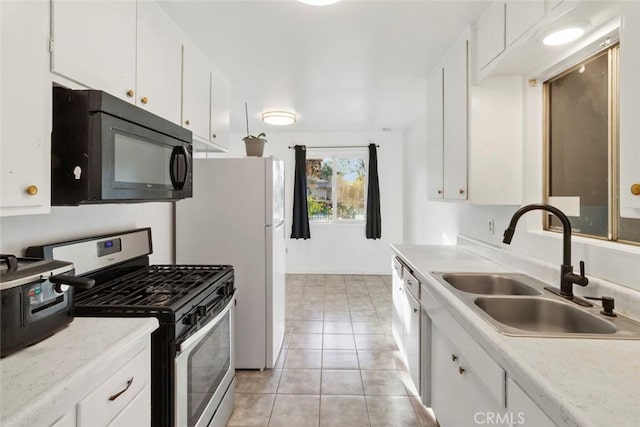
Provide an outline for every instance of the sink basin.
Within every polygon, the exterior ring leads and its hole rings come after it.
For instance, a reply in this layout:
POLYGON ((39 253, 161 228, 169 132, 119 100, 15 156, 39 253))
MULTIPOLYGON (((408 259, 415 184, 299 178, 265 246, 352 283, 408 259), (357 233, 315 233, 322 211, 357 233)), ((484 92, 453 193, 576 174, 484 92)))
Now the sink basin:
POLYGON ((448 273, 442 275, 442 278, 453 287, 461 291, 470 293, 488 295, 540 295, 541 292, 517 279, 517 275, 499 274, 458 273, 448 273))
POLYGON ((543 298, 496 298, 479 297, 475 300, 475 304, 492 318, 498 322, 509 327, 541 334, 613 334, 617 332, 616 326, 608 321, 565 303, 543 298))

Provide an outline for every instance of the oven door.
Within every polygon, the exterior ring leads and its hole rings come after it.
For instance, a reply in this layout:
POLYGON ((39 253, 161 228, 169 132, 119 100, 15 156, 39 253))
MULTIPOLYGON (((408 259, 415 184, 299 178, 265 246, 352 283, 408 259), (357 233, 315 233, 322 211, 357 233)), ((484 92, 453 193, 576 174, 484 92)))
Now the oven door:
MULTIPOLYGON (((180 345, 180 353, 175 360, 176 388, 175 392, 176 404, 176 426, 190 426, 205 427, 209 425, 214 416, 218 417, 217 412, 227 412, 233 407, 234 391, 232 385, 235 373, 234 319, 235 313, 235 298, 232 298, 224 309, 212 320, 192 336, 180 345)), ((221 425, 225 425, 230 412, 224 418, 221 425)))

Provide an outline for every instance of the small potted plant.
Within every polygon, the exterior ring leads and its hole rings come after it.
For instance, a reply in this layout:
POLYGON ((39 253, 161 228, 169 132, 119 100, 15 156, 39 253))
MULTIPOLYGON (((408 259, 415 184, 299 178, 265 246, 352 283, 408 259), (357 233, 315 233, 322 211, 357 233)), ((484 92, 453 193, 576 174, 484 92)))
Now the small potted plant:
POLYGON ((264 145, 267 141, 264 131, 256 136, 248 135, 242 139, 245 143, 246 153, 247 156, 263 157, 264 145))
POLYGON ((245 142, 246 156, 263 157, 264 146, 267 141, 266 134, 262 132, 256 136, 254 136, 249 133, 248 116, 247 104, 245 101, 245 111, 247 131, 247 136, 242 139, 245 142))

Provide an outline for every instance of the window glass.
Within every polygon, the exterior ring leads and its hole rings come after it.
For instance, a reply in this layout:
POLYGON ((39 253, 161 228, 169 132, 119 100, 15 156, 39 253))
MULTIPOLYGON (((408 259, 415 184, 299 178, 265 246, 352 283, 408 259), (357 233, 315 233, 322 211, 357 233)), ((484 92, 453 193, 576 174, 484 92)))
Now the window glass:
MULTIPOLYGON (((582 63, 564 73, 545 82, 547 129, 547 196, 579 198, 579 216, 569 216, 573 232, 585 236, 636 244, 640 243, 640 219, 621 218, 619 206, 619 182, 618 169, 619 143, 618 138, 619 122, 618 118, 619 92, 618 70, 619 46, 614 46, 587 59, 582 63)), ((547 229, 560 230, 561 225, 555 216, 549 215, 545 225, 547 229)))
POLYGON ((325 222, 333 220, 333 158, 322 158, 320 159, 307 159, 306 163, 307 181, 307 197, 308 215, 310 221, 323 221, 325 222))
MULTIPOLYGON (((580 216, 571 218, 572 227, 575 232, 604 238, 608 237, 609 225, 609 121, 609 74, 608 57, 606 53, 584 63, 576 69, 548 83, 549 107, 548 115, 549 119, 549 196, 565 196, 580 197, 580 216)), ((560 227, 559 221, 552 215, 551 226, 560 227)))
POLYGON ((336 180, 337 192, 337 213, 338 219, 365 220, 365 165, 363 159, 337 159, 337 176, 336 180))
POLYGON ((364 221, 366 217, 366 206, 365 202, 366 186, 366 177, 365 156, 339 154, 335 156, 311 156, 306 160, 307 183, 307 200, 309 220, 316 222, 364 221))

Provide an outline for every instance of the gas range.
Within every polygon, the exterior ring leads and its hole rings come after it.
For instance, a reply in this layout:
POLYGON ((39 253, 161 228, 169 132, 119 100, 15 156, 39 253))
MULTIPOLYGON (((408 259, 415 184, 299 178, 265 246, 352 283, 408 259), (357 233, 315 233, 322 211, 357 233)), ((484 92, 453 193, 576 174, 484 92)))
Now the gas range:
POLYGON ((148 256, 151 252, 151 230, 147 228, 113 234, 28 248, 27 255, 68 260, 76 265, 76 274, 95 280, 94 288, 76 293, 75 316, 83 317, 156 317, 161 327, 152 334, 152 426, 192 426, 209 425, 218 415, 226 421, 230 413, 218 414, 222 399, 230 394, 231 406, 227 401, 226 406, 233 407, 234 366, 233 362, 234 270, 230 265, 150 265, 148 256), (190 378, 192 358, 197 364, 208 363, 207 378, 190 378), (198 356, 198 351, 211 353, 198 356))

